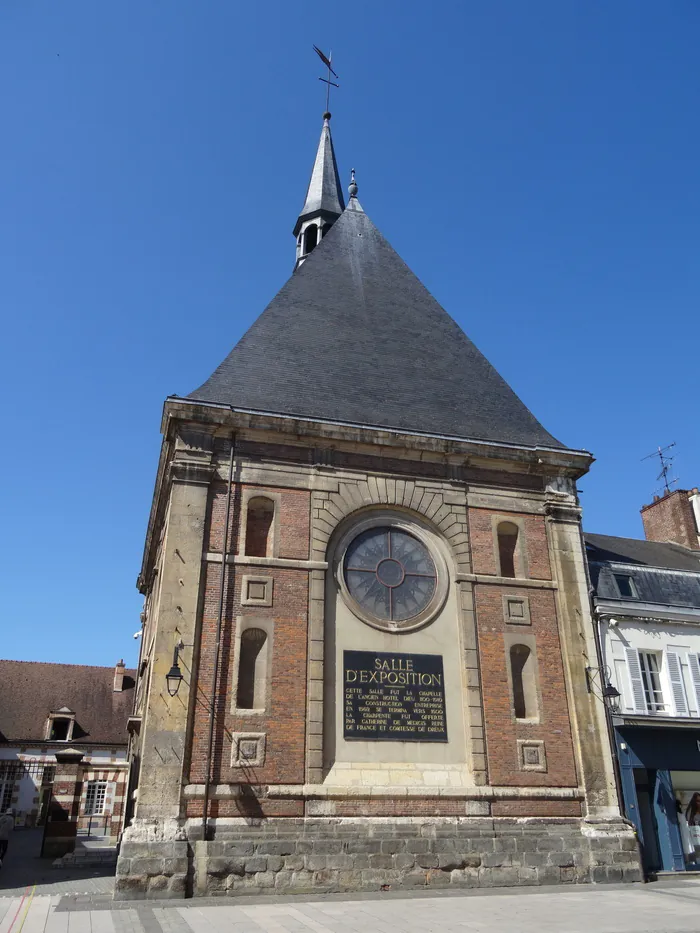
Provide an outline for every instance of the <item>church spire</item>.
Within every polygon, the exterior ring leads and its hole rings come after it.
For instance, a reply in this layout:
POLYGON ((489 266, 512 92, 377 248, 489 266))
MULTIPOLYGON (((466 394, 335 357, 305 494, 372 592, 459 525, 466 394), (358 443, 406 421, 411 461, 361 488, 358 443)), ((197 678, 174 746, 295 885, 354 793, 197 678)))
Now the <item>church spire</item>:
POLYGON ((334 152, 330 129, 331 113, 325 112, 323 118, 323 127, 304 205, 295 225, 293 233, 297 239, 296 258, 296 269, 300 266, 319 241, 328 231, 345 209, 345 205, 334 152))

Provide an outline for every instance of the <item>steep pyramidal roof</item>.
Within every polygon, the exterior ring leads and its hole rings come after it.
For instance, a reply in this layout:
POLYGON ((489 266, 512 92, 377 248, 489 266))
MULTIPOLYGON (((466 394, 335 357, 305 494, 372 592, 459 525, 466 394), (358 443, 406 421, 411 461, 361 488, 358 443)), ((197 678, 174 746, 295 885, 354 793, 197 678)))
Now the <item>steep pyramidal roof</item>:
POLYGON ((327 112, 324 116, 322 131, 304 205, 294 228, 294 236, 298 235, 304 220, 318 214, 328 219, 334 219, 342 213, 345 207, 341 184, 339 178, 330 129, 331 114, 327 112))
POLYGON ((353 197, 342 215, 212 375, 190 398, 253 410, 401 430, 531 446, 563 447, 547 432, 386 241, 353 197))

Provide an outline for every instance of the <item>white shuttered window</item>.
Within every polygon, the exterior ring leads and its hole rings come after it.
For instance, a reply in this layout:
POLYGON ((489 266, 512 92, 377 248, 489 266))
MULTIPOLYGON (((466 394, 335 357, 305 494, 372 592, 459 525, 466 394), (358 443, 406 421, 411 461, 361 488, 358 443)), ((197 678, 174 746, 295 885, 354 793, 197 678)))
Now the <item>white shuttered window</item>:
POLYGON ((670 649, 666 649, 666 660, 673 699, 674 711, 675 715, 681 717, 687 717, 689 713, 688 705, 686 696, 680 657, 676 651, 670 649))
POLYGON ((694 688, 697 707, 700 715, 700 656, 689 652, 688 657, 689 668, 694 688))
POLYGON ((627 659, 627 663, 630 680, 632 698, 634 711, 640 713, 646 713, 647 709, 645 698, 638 650, 628 647, 625 650, 627 659))
POLYGON ((661 681, 661 656, 655 652, 639 651, 633 648, 626 648, 626 654, 634 707, 634 712, 656 714, 666 712, 661 681))

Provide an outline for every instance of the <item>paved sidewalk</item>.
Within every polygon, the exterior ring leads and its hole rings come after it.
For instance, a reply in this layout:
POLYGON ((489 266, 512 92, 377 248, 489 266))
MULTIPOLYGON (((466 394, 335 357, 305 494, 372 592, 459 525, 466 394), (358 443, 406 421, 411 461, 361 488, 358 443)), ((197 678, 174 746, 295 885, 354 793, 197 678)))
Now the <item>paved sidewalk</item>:
POLYGON ((0 871, 0 898, 10 896, 20 896, 26 888, 36 885, 36 895, 81 894, 111 894, 114 887, 114 864, 105 862, 101 865, 74 866, 69 869, 57 869, 53 867, 54 859, 44 859, 39 857, 42 835, 42 829, 23 829, 13 831, 7 856, 0 871))
POLYGON ((312 898, 211 899, 161 903, 123 902, 110 906, 99 897, 101 909, 91 909, 90 898, 65 898, 28 893, 26 897, 0 897, 0 933, 308 933, 438 933, 608 933, 696 933, 700 927, 700 882, 686 881, 670 884, 537 889, 529 888, 406 896, 377 895, 335 896, 312 898))

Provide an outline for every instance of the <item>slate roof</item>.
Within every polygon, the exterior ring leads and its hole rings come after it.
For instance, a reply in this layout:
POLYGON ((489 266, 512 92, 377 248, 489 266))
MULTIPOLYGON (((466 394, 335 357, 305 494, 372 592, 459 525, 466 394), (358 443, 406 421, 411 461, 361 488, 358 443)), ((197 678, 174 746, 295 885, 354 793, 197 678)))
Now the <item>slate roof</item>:
POLYGON ((527 446, 564 447, 539 422, 391 247, 353 197, 346 210, 208 380, 188 398, 255 410, 331 421, 527 446))
POLYGON ((603 561, 630 563, 674 570, 683 570, 700 573, 700 551, 693 551, 676 544, 588 533, 584 533, 586 544, 591 546, 596 552, 590 552, 591 559, 603 561))
POLYGON ((0 742, 13 744, 20 741, 43 741, 48 713, 66 708, 76 714, 72 745, 108 744, 112 746, 127 745, 126 725, 133 708, 135 671, 127 669, 122 692, 113 692, 114 668, 64 664, 0 660, 0 742))
POLYGON ((342 187, 340 183, 329 123, 330 113, 324 116, 324 121, 316 157, 304 205, 293 231, 295 236, 299 233, 303 221, 314 214, 321 213, 327 217, 339 216, 345 208, 342 187))
POLYGON ((585 533, 591 580, 595 594, 599 599, 624 601, 630 608, 639 601, 658 605, 700 609, 700 552, 694 552, 675 544, 592 534, 585 533), (637 597, 622 597, 615 579, 616 571, 632 578, 637 597), (635 565, 635 570, 618 568, 620 564, 635 565))

